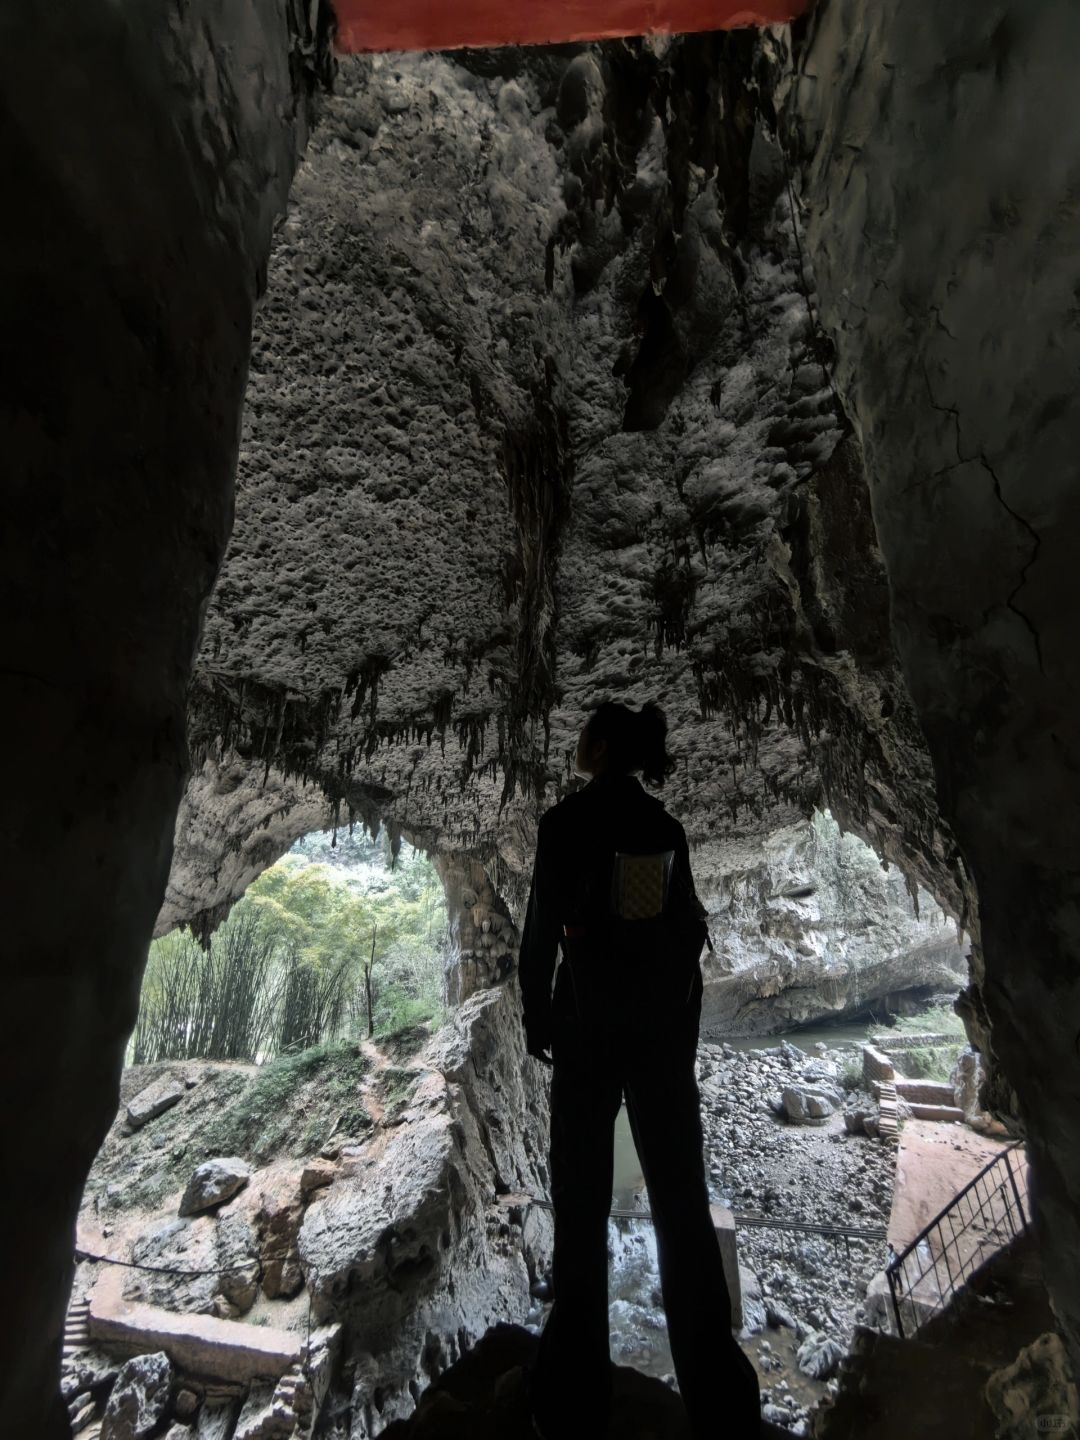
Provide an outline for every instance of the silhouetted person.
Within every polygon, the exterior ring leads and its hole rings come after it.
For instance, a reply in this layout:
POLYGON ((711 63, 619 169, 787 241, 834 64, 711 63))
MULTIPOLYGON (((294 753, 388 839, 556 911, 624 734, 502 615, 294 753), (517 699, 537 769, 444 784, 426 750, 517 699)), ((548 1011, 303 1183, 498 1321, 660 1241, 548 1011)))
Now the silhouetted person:
POLYGON ((759 1435, 759 1386, 752 1366, 732 1337, 730 1301, 709 1208, 695 1063, 702 992, 700 956, 707 933, 694 889, 684 828, 635 779, 635 771, 659 786, 674 766, 666 750, 667 721, 654 704, 636 713, 621 704, 604 704, 591 716, 578 741, 577 770, 591 782, 549 810, 540 821, 533 880, 521 949, 520 976, 528 1053, 552 1063, 550 1168, 555 1220, 552 1305, 529 1390, 535 1427, 548 1440, 604 1435, 610 1401, 607 1226, 613 1187, 614 1126, 624 1096, 654 1218, 663 1299, 676 1375, 697 1440, 748 1440, 759 1435))

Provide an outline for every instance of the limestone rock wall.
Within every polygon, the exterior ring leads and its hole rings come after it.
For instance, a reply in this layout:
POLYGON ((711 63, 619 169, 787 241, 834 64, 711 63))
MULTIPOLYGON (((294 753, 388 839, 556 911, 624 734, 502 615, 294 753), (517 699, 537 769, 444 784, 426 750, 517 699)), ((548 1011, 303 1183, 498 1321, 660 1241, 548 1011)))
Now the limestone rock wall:
POLYGON ((956 992, 968 981, 967 947, 958 940, 957 925, 925 890, 913 888, 898 869, 885 865, 858 837, 842 833, 832 816, 818 813, 812 821, 776 832, 737 868, 718 875, 706 855, 696 858, 696 884, 707 905, 715 953, 704 961, 703 1030, 712 1035, 774 1033, 801 1024, 856 1015, 938 992, 956 992))
POLYGON ((932 755, 943 815, 953 828, 978 899, 973 985, 967 1004, 974 1031, 1013 1084, 1027 1125, 1047 1275, 1075 1368, 1080 1366, 1080 1074, 1076 1051, 1080 1032, 1080 766, 1077 752, 1080 687, 1075 608, 1075 564, 1080 518, 1077 456, 1080 262, 1075 198, 1080 188, 1080 138, 1072 118, 1080 43, 1080 13, 1068 0, 943 8, 923 0, 893 8, 854 0, 827 0, 808 31, 788 98, 806 205, 807 248, 817 276, 821 316, 836 345, 836 381, 863 444, 875 522, 887 569, 894 631, 905 677, 932 755))
MULTIPOLYGON (((239 1349, 261 1334, 287 1348, 324 1323, 342 1340, 328 1408, 354 1440, 366 1440, 412 1409, 421 1392, 498 1321, 534 1319, 530 1283, 550 1269, 551 1216, 530 1199, 547 1196, 547 1071, 526 1056, 514 993, 505 987, 468 997, 437 1034, 339 1046, 332 1056, 289 1070, 203 1061, 166 1063, 124 1071, 119 1111, 92 1168, 79 1215, 78 1295, 93 1293, 98 1311, 136 1300, 177 1316, 209 1316, 246 1322, 228 1338, 239 1349), (112 1256, 123 1269, 90 1258, 112 1256)), ((109 1358, 95 1350, 67 1356, 64 1376, 70 1390, 109 1358)), ((228 1373, 230 1362, 221 1333, 214 1359, 228 1373)))
POLYGON ((505 902, 498 893, 482 862, 469 856, 439 855, 435 863, 446 893, 450 942, 447 964, 448 1003, 455 1005, 477 991, 491 987, 507 977, 515 967, 520 936, 505 902))
POLYGON ((15 505, 4 533, 4 712, 25 742, 12 756, 4 872, 12 887, 13 1014, 49 1014, 61 1061, 41 1079, 33 1025, 14 1036, 15 1074, 40 1076, 34 1102, 5 1115, 4 1153, 36 1157, 7 1229, 23 1236, 8 1294, 23 1320, 0 1406, 27 1433, 60 1433, 50 1416, 72 1219, 82 1178, 110 1116, 145 947, 164 895, 189 743, 252 803, 201 790, 182 827, 167 919, 209 928, 256 870, 312 822, 308 780, 346 816, 371 804, 396 828, 515 876, 519 891, 537 806, 564 786, 582 713, 603 697, 662 700, 681 761, 669 798, 698 845, 754 842, 821 802, 929 889, 973 934, 972 1028, 1017 1090, 1030 1132, 1048 1261, 1074 1361, 1080 1354, 1080 1115, 1075 603, 1078 258, 1074 214, 1080 167, 1071 107, 1080 19, 1070 0, 958 7, 823 0, 793 59, 781 33, 348 63, 271 252, 270 235, 307 129, 310 89, 327 56, 325 25, 301 5, 146 7, 66 3, 8 9, 0 23, 1 141, 21 221, 6 230, 4 451, 15 505), (242 421, 253 300, 266 283, 242 421), (230 528, 238 456, 236 520, 220 583, 205 608, 230 528), (282 797, 269 827, 259 797, 271 781, 282 797))
POLYGON ((41 1438, 69 1434, 58 1388, 61 1330, 71 1272, 74 1217, 84 1177, 113 1112, 124 1045, 132 1025, 146 945, 166 887, 178 803, 186 776, 187 687, 205 605, 227 539, 253 304, 265 275, 272 222, 281 209, 310 120, 309 95, 329 55, 319 8, 260 0, 242 7, 62 0, 46 7, 7 6, 0 17, 0 148, 13 223, 4 226, 0 366, 6 379, 0 438, 5 470, 5 521, 0 538, 5 623, 0 705, 17 744, 6 753, 3 873, 11 894, 5 943, 6 1001, 19 1019, 4 1052, 21 1101, 5 1107, 0 1132, 4 1155, 22 1157, 25 1187, 7 1187, 0 1209, 4 1233, 20 1236, 6 1273, 8 1302, 20 1321, 9 1339, 0 1387, 0 1412, 12 1433, 41 1438), (47 1025, 55 1063, 42 1064, 41 1025, 47 1025))
POLYGON ((308 1210, 299 1238, 299 1253, 316 1318, 340 1320, 345 1325, 352 1440, 368 1440, 394 1418, 410 1414, 421 1391, 495 1323, 525 1320, 530 1310, 529 1284, 550 1264, 551 1220, 525 1197, 547 1194, 547 1098, 542 1067, 526 1059, 514 994, 505 989, 476 994, 464 1002, 422 1057, 428 1071, 380 1138, 359 1152, 348 1173, 308 1210))
MULTIPOLYGON (((209 614, 190 705, 192 743, 258 791, 264 773, 312 780, 345 815, 373 801, 382 817, 430 849, 480 858, 514 908, 532 857, 515 839, 568 783, 577 730, 589 708, 605 697, 662 700, 681 763, 666 796, 698 843, 760 838, 822 802, 959 912, 964 902, 952 838, 937 817, 926 747, 897 669, 861 454, 832 384, 759 40, 749 32, 538 50, 353 59, 343 64, 278 235, 258 323, 241 448, 236 527, 209 614)), ((192 792, 162 924, 188 919, 206 929, 252 874, 244 855, 253 811, 192 792)), ((311 823, 300 801, 274 821, 282 843, 311 823)))

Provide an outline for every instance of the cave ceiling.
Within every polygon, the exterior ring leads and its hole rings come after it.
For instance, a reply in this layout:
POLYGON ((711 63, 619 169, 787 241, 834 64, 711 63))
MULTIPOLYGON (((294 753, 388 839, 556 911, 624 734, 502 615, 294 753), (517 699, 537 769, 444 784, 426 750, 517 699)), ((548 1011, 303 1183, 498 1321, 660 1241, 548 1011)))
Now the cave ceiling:
POLYGON ((771 95, 785 58, 774 38, 739 33, 558 48, 343 58, 278 231, 254 332, 230 550, 210 604, 191 693, 190 732, 194 764, 163 921, 211 925, 254 874, 315 825, 379 820, 433 849, 470 849, 519 875, 528 868, 534 816, 565 788, 581 719, 602 699, 658 700, 667 710, 679 766, 664 795, 698 847, 729 853, 822 803, 958 910, 955 853, 936 813, 929 761, 891 651, 886 591, 858 443, 839 406, 799 239, 799 203, 777 135, 771 95))

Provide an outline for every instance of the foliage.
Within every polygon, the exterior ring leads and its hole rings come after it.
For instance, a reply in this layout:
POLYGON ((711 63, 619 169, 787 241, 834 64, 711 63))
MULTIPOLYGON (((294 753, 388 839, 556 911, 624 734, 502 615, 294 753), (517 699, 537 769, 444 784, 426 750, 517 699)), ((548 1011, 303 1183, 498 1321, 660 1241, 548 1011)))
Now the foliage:
POLYGON ((380 1077, 384 1101, 389 1112, 401 1106, 410 1098, 418 1080, 417 1071, 395 1066, 388 1066, 382 1073, 380 1077))
POLYGON ((204 951, 189 935, 173 934, 152 944, 130 1054, 132 1064, 199 1057, 256 1061, 301 1052, 341 1036, 392 1032, 413 1024, 440 1023, 443 1017, 443 955, 446 926, 445 899, 436 873, 426 857, 406 846, 396 858, 372 841, 355 842, 348 867, 311 861, 309 854, 334 854, 323 837, 317 846, 309 836, 304 848, 285 857, 255 881, 204 951))
POLYGON ((846 1058, 840 1072, 840 1081, 843 1089, 847 1092, 851 1092, 862 1089, 864 1085, 863 1069, 861 1057, 857 1055, 846 1058))
POLYGON ((897 1019, 895 1025, 897 1030, 907 1033, 921 1033, 947 1035, 955 1035, 962 1046, 966 1041, 966 1034, 962 1019, 951 1006, 940 1005, 929 1008, 915 1015, 904 1016, 897 1019))
POLYGON ((948 1081, 963 1046, 957 1045, 934 1047, 915 1047, 896 1053, 896 1065, 907 1078, 948 1081))
POLYGON ((132 1064, 148 1063, 163 1058, 253 1059, 269 1041, 274 1019, 273 970, 275 945, 260 925, 258 916, 249 910, 237 912, 223 928, 215 944, 205 952, 190 935, 173 934, 158 941, 146 974, 138 1018, 132 1041, 132 1064))
POLYGON ((360 1097, 360 1084, 367 1066, 355 1042, 335 1041, 279 1058, 260 1067, 246 1090, 213 1121, 203 1136, 209 1154, 239 1154, 261 1164, 281 1151, 304 1157, 318 1152, 332 1132, 355 1137, 372 1124, 360 1097), (308 1083, 316 1081, 309 1089, 318 1099, 317 1106, 309 1103, 308 1083))

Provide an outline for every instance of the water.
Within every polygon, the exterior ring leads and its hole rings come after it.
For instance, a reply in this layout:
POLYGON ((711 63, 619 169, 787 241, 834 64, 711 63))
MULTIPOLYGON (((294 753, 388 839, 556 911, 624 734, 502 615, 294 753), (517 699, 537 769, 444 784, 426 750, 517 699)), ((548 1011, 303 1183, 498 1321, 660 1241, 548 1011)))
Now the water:
POLYGON ((644 1189, 644 1179, 631 1132, 625 1104, 620 1110, 616 1121, 614 1151, 614 1208, 634 1208, 635 1199, 644 1189))
POLYGON ((886 1027, 883 1022, 871 1022, 863 1021, 812 1026, 773 1035, 705 1037, 705 1043, 717 1045, 728 1044, 737 1051, 744 1052, 755 1049, 766 1049, 778 1046, 782 1040, 797 1046, 801 1049, 808 1050, 817 1042, 822 1042, 830 1049, 840 1049, 864 1043, 872 1034, 882 1032, 886 1027))

